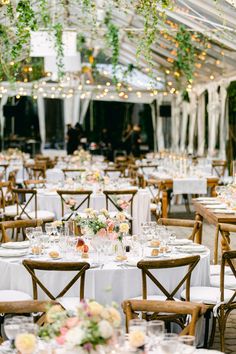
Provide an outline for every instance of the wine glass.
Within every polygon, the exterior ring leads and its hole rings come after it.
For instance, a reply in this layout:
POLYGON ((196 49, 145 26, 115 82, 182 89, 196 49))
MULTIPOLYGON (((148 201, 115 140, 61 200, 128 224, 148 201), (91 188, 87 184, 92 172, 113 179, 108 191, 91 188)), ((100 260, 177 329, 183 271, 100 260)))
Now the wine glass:
POLYGON ((10 341, 11 345, 11 348, 14 348, 14 344, 15 340, 16 337, 19 332, 20 328, 20 324, 19 321, 15 320, 14 317, 10 317, 12 318, 5 318, 4 323, 4 330, 7 337, 10 341))
POLYGON ((55 226, 54 227, 52 223, 48 223, 46 224, 45 225, 45 229, 46 233, 50 238, 53 237, 53 244, 55 244, 55 237, 57 234, 57 230, 55 226))

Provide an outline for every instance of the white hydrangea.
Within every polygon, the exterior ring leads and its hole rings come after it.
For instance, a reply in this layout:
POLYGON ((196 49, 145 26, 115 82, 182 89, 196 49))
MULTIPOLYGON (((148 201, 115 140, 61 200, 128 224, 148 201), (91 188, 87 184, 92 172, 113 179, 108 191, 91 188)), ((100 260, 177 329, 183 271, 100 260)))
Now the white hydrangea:
POLYGON ((103 321, 100 321, 98 325, 99 331, 101 335, 104 339, 109 339, 113 334, 113 329, 109 322, 105 320, 101 320, 103 321))

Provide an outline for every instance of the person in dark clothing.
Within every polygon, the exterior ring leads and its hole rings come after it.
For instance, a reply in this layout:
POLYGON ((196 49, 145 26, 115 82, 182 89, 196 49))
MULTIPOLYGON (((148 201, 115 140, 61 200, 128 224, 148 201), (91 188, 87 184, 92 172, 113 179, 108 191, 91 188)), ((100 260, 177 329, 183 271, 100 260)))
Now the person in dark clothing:
POLYGON ((140 145, 142 141, 141 142, 141 137, 140 135, 141 129, 139 125, 135 124, 133 127, 133 129, 131 135, 131 151, 134 157, 140 157, 140 145))
POLYGON ((67 126, 67 153, 68 155, 72 155, 73 154, 75 150, 77 150, 79 144, 78 135, 78 131, 69 124, 67 126))
POLYGON ((124 150, 126 150, 128 156, 130 154, 131 150, 131 141, 132 129, 132 125, 130 124, 128 124, 126 128, 123 132, 122 137, 122 141, 124 150))

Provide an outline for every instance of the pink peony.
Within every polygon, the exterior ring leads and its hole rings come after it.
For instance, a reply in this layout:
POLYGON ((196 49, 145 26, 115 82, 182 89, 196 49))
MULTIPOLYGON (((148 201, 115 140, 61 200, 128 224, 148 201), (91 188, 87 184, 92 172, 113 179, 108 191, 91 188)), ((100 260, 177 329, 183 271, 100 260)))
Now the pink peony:
POLYGON ((118 236, 119 235, 115 232, 111 232, 109 235, 110 240, 116 240, 118 236))
POLYGON ((65 336, 61 335, 62 336, 56 337, 56 342, 60 345, 64 345, 65 341, 65 336))
POLYGON ((66 325, 69 329, 75 326, 78 322, 78 318, 76 317, 70 317, 72 318, 68 318, 66 322, 66 325))
POLYGON ((102 228, 97 232, 97 236, 104 237, 106 236, 106 232, 105 228, 102 228))
POLYGON ((68 332, 68 328, 65 327, 61 327, 60 330, 61 335, 63 336, 68 332))

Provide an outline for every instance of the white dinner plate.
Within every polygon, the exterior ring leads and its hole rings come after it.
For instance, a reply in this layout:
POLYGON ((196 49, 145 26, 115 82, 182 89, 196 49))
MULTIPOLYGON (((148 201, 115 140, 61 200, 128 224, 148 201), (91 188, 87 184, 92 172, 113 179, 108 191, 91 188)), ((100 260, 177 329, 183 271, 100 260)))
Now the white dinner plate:
POLYGON ((168 242, 168 245, 175 246, 188 245, 193 243, 193 241, 189 239, 175 239, 174 241, 168 242))
POLYGON ((224 209, 213 209, 212 211, 213 213, 224 214, 235 214, 236 212, 236 211, 232 210, 224 209))
POLYGON ((24 249, 29 248, 30 243, 28 242, 30 241, 22 241, 18 242, 7 242, 2 244, 1 247, 7 249, 24 249))
POLYGON ((216 204, 218 205, 214 204, 216 205, 211 204, 210 205, 206 205, 204 206, 208 209, 225 209, 226 207, 226 205, 222 204, 216 204))
POLYGON ((176 250, 177 248, 178 252, 189 253, 196 253, 205 252, 207 250, 205 246, 201 245, 187 245, 185 246, 180 246, 178 247, 177 245, 176 250))
POLYGON ((28 254, 28 250, 20 250, 4 249, 0 249, 0 257, 20 257, 24 256, 28 254))

